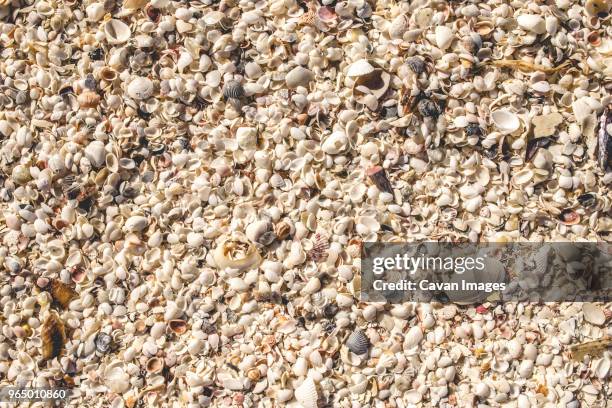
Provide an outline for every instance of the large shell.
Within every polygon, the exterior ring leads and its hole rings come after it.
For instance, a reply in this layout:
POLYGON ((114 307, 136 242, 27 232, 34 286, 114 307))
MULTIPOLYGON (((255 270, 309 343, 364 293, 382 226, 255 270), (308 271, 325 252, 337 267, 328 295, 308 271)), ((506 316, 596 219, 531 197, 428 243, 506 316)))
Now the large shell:
POLYGON ((60 355, 66 342, 65 326, 56 312, 51 312, 43 324, 41 329, 42 351, 42 359, 47 360, 52 359, 60 355))
POLYGON ((602 308, 596 304, 590 303, 584 303, 582 307, 583 314, 586 321, 595 325, 603 325, 606 320, 606 316, 602 308))
POLYGON ((304 381, 299 387, 295 389, 294 395, 299 404, 304 408, 318 408, 318 392, 315 384, 312 378, 308 377, 304 381))
POLYGON ((537 34, 542 34, 546 32, 546 24, 544 19, 542 16, 534 14, 524 14, 517 17, 517 21, 520 27, 528 31, 533 32, 537 34))
POLYGON ((361 355, 367 353, 370 343, 368 338, 364 332, 360 330, 356 330, 348 337, 345 344, 350 351, 358 355, 361 355))
POLYGON ((223 269, 228 268, 240 270, 246 270, 251 269, 259 265, 261 258, 254 244, 245 237, 237 234, 232 237, 222 240, 213 253, 213 257, 217 267, 223 269))
POLYGON ((347 71, 347 77, 358 77, 370 74, 374 71, 374 67, 365 59, 362 59, 357 61, 350 65, 347 71))
POLYGON ((104 31, 106 35, 107 41, 112 44, 121 44, 127 42, 131 36, 131 32, 129 26, 121 21, 116 19, 111 19, 105 23, 104 27, 104 31))

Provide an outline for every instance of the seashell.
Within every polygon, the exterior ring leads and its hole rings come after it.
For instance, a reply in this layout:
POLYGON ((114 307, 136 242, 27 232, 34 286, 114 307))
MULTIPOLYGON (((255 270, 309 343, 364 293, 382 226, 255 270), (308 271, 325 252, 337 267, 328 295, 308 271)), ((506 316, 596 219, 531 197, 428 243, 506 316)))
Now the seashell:
POLYGON ((567 208, 569 209, 566 209, 562 210, 558 217, 558 218, 561 222, 562 223, 566 225, 574 225, 579 223, 581 218, 579 214, 572 209, 567 208))
POLYGON ((546 31, 546 23, 543 17, 539 15, 535 14, 524 14, 517 17, 517 22, 520 27, 527 31, 532 32, 538 34, 544 34, 546 31))
POLYGON ((347 73, 346 72, 347 77, 358 77, 370 74, 374 71, 374 67, 365 59, 361 59, 351 64, 348 68, 347 73))
POLYGON ((168 326, 172 331, 173 332, 178 335, 184 334, 187 330, 187 324, 184 320, 178 319, 173 319, 168 322, 168 326))
MULTIPOLYGON (((270 235, 266 234, 272 230, 272 225, 269 221, 261 220, 250 224, 245 230, 246 237, 253 242, 259 243, 263 245, 270 245, 270 235)), ((271 235, 272 242, 276 236, 271 235)))
POLYGON ((331 155, 339 154, 343 152, 347 149, 349 142, 348 138, 344 132, 340 131, 335 131, 323 141, 321 147, 324 152, 331 155))
POLYGON ((18 165, 14 167, 11 175, 14 182, 19 185, 23 185, 28 183, 32 178, 30 170, 27 166, 23 165, 18 165))
POLYGON ((611 9, 612 9, 612 5, 609 1, 605 0, 587 0, 585 4, 585 11, 591 16, 604 16, 610 13, 611 9))
POLYGON ((349 350, 355 354, 360 355, 367 353, 369 348, 370 343, 368 338, 362 330, 356 330, 348 337, 345 344, 349 350))
POLYGON ((520 121, 517 115, 509 111, 504 109, 500 109, 491 113, 491 118, 496 127, 504 134, 510 134, 516 132, 520 127, 520 121))
POLYGON ((50 360, 60 355, 64 348, 66 342, 66 338, 64 325, 57 313, 51 312, 44 322, 41 330, 42 350, 42 356, 43 360, 50 360))
POLYGON ((71 287, 56 279, 51 279, 46 282, 43 289, 49 292, 54 302, 56 302, 64 308, 68 308, 70 302, 78 296, 77 292, 72 289, 71 287))
POLYGON ((426 98, 420 100, 417 104, 417 109, 420 114, 424 117, 436 117, 440 115, 440 111, 438 105, 430 99, 426 98))
POLYGON ((142 77, 135 77, 129 84, 127 88, 127 93, 131 98, 139 100, 147 99, 152 96, 154 88, 153 83, 150 79, 142 77))
POLYGON ((389 26, 388 31, 390 38, 395 39, 402 39, 409 26, 409 20, 407 16, 403 14, 400 14, 393 20, 389 26))
POLYGON ((125 371, 122 365, 115 364, 108 367, 107 368, 104 373, 105 380, 105 384, 111 392, 121 394, 125 392, 129 389, 130 385, 130 377, 125 371))
POLYGON ((435 37, 437 46, 442 50, 446 50, 451 44, 454 38, 453 31, 449 27, 443 26, 437 26, 435 29, 435 37))
POLYGON ((144 8, 144 6, 150 1, 148 0, 124 0, 122 7, 125 9, 139 9, 144 8))
POLYGON ((425 63, 422 58, 418 57, 411 57, 406 60, 406 64, 408 65, 410 69, 418 75, 421 74, 426 71, 426 67, 425 63))
POLYGON ((367 104, 363 100, 366 96, 373 95, 376 99, 380 99, 386 92, 390 83, 390 75, 381 69, 374 69, 371 73, 359 76, 356 79, 353 86, 353 93, 356 99, 361 103, 367 104))
POLYGON ((220 23, 225 17, 225 13, 218 11, 209 11, 204 17, 204 21, 206 25, 213 26, 220 23))
POLYGON ((304 408, 318 408, 319 404, 318 403, 318 392, 315 384, 312 378, 307 377, 300 386, 295 389, 294 394, 295 398, 300 405, 304 408))
POLYGON ((140 232, 144 230, 148 225, 149 221, 148 221, 147 217, 139 216, 132 216, 127 219, 123 227, 126 232, 140 232))
POLYGON ((335 21, 337 18, 336 11, 332 8, 327 6, 323 6, 318 8, 317 12, 317 16, 322 22, 329 23, 335 21))
POLYGON ((96 351, 101 354, 105 354, 109 352, 111 348, 113 342, 111 336, 103 332, 96 333, 95 340, 94 340, 96 351))
POLYGON ((104 67, 98 72, 98 76, 100 80, 104 80, 105 81, 110 82, 114 81, 117 77, 117 73, 113 68, 109 67, 104 67))
POLYGON ((86 7, 85 11, 88 19, 93 22, 96 22, 100 20, 104 17, 105 11, 103 3, 95 2, 86 7))
POLYGON ((77 96, 77 101, 81 108, 96 108, 100 101, 100 96, 96 92, 92 91, 86 91, 77 96))
POLYGON ((598 31, 592 31, 592 32, 588 34, 587 39, 588 42, 593 46, 597 47, 601 45, 601 37, 598 31))
POLYGON ((236 81, 229 81, 224 84, 223 90, 223 95, 226 100, 231 98, 238 99, 242 98, 245 94, 244 88, 240 82, 236 81))
POLYGON ((164 366, 164 363, 162 359, 155 357, 153 357, 148 360, 147 359, 146 368, 147 372, 151 374, 156 374, 161 372, 164 366))
POLYGON ((595 325, 603 325, 606 320, 606 316, 603 309, 599 306, 592 303, 583 303, 582 308, 584 319, 588 322, 595 325))
POLYGON ((127 42, 130 38, 132 34, 128 25, 119 20, 115 19, 111 19, 105 23, 104 28, 104 33, 105 31, 107 41, 111 44, 121 44, 127 42))
POLYGON ((288 72, 285 78, 286 84, 290 89, 294 89, 301 86, 307 87, 310 82, 314 79, 314 73, 308 69, 300 66, 298 66, 288 72))
POLYGON ((225 238, 221 242, 213 252, 213 258, 218 268, 223 269, 227 268, 236 269, 242 271, 257 267, 261 262, 261 258, 254 244, 238 235, 233 237, 225 238))
POLYGON ((495 25, 490 21, 480 21, 474 24, 474 29, 480 36, 485 37, 486 37, 494 31, 495 27, 495 25))

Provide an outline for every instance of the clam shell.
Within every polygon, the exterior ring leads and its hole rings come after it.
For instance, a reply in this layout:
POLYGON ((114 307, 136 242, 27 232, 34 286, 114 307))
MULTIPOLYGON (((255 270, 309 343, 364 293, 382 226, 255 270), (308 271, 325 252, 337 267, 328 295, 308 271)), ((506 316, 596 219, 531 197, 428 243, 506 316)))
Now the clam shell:
POLYGON ((392 39, 401 39, 407 30, 409 26, 409 20, 407 16, 403 14, 401 14, 394 19, 389 26, 388 30, 389 34, 392 39))
POLYGON ((314 79, 314 73, 310 70, 304 67, 298 66, 288 72, 285 78, 286 83, 289 88, 294 89, 300 86, 307 87, 310 82, 314 79))
POLYGON ((343 152, 347 149, 349 142, 348 138, 344 132, 340 131, 335 131, 329 136, 324 140, 321 146, 322 150, 326 153, 332 155, 338 154, 343 152))
POLYGON ((127 42, 131 36, 131 32, 129 26, 121 21, 116 19, 111 19, 105 23, 104 27, 104 31, 106 35, 107 41, 112 44, 121 44, 127 42))
POLYGON ((346 75, 349 77, 359 77, 365 75, 370 74, 374 71, 374 67, 365 59, 361 59, 351 64, 348 68, 346 75))
POLYGON ((126 373, 122 364, 113 364, 106 369, 104 373, 105 380, 105 384, 111 392, 120 394, 125 392, 129 389, 130 385, 130 376, 126 373))
POLYGON ((360 355, 367 353, 370 345, 369 339, 362 330, 356 330, 348 337, 345 344, 349 350, 355 354, 360 355))
POLYGON ((491 113, 491 118, 496 127, 504 134, 510 134, 518 130, 521 126, 519 118, 517 115, 505 109, 501 109, 491 113))
POLYGON ((244 88, 240 82, 236 81, 228 81, 223 88, 223 95, 226 100, 231 98, 238 99, 242 98, 245 94, 244 88))
POLYGON ((454 34, 451 28, 444 26, 437 26, 435 29, 435 37, 437 46, 442 50, 446 50, 451 44, 454 38, 454 34))
POLYGON ((147 99, 152 96, 154 88, 153 83, 150 79, 142 77, 135 77, 129 84, 127 88, 127 93, 130 97, 134 99, 141 100, 147 99))
POLYGON ((300 386, 295 389, 294 394, 295 398, 300 405, 304 408, 318 408, 318 392, 315 384, 312 378, 309 377, 304 380, 300 386))
POLYGON ((520 27, 528 31, 538 34, 544 34, 546 31, 546 23, 543 17, 539 15, 535 14, 524 14, 517 17, 517 22, 520 27))

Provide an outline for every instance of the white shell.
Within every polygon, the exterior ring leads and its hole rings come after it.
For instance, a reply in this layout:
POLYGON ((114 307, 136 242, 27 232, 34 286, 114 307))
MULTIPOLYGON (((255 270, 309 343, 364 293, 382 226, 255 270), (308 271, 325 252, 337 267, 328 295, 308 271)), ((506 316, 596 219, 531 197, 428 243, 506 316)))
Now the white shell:
POLYGON ((514 132, 520 128, 520 121, 517 115, 509 111, 504 109, 500 109, 491 113, 491 118, 496 127, 503 133, 509 134, 514 132))
POLYGON ((130 82, 127 88, 127 92, 130 97, 134 99, 141 100, 149 98, 153 93, 153 83, 150 79, 142 77, 137 77, 130 82))
POLYGON ((314 73, 308 69, 300 66, 298 66, 288 72, 285 78, 286 83, 289 88, 296 88, 299 86, 308 86, 309 82, 314 79, 314 73))
POLYGON ((318 408, 318 394, 316 386, 312 378, 308 377, 304 381, 299 387, 295 389, 295 397, 299 404, 304 408, 318 408))
POLYGON ((592 324, 598 325, 602 325, 605 323, 606 319, 605 313, 601 307, 592 303, 583 303, 582 310, 584 315, 584 319, 588 322, 592 324))
POLYGON ((89 20, 95 22, 99 21, 104 16, 105 12, 104 5, 101 3, 93 3, 86 7, 86 13, 89 20))
POLYGON ((401 39, 408 28, 409 24, 409 20, 407 16, 403 14, 401 14, 394 19, 390 25, 388 30, 389 36, 393 39, 401 39))
POLYGON ((120 394, 128 390, 130 386, 129 375, 125 371, 122 365, 117 364, 113 364, 105 370, 105 374, 106 384, 110 391, 114 393, 120 394))
POLYGON ((112 44, 121 44, 127 42, 131 36, 131 32, 129 26, 121 21, 116 19, 110 19, 104 26, 104 31, 106 35, 107 41, 112 44))
POLYGON ((240 235, 236 235, 225 239, 223 239, 213 252, 213 257, 216 264, 220 269, 230 268, 240 270, 247 270, 257 266, 261 261, 261 257, 252 243, 240 235), (246 251, 241 251, 236 257, 232 256, 232 253, 236 246, 246 246, 246 251))
POLYGON ((338 154, 345 151, 347 147, 349 142, 348 138, 344 132, 340 131, 335 131, 329 136, 325 140, 322 144, 322 149, 325 153, 333 155, 338 154))
POLYGON ((445 50, 450 46, 453 40, 454 36, 453 31, 449 27, 443 26, 437 26, 435 29, 435 34, 436 44, 440 49, 445 50))
POLYGON ((524 14, 517 17, 517 22, 520 27, 528 31, 533 32, 537 34, 542 34, 546 32, 546 23, 543 17, 539 15, 533 14, 524 14))
POLYGON ((357 77, 365 75, 370 73, 374 71, 374 68, 366 59, 362 59, 357 61, 350 65, 347 71, 347 77, 357 77))

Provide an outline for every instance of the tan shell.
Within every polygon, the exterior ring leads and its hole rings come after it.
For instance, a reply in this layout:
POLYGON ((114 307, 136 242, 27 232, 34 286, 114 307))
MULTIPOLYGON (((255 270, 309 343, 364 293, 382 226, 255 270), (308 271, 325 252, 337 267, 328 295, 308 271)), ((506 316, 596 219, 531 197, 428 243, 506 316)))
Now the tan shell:
POLYGON ((107 41, 112 44, 121 44, 127 42, 131 36, 131 32, 129 26, 121 21, 116 19, 111 19, 105 23, 104 27, 104 31, 106 35, 107 41))
POLYGON ((242 270, 247 270, 258 266, 261 261, 261 257, 258 252, 254 244, 245 237, 237 234, 232 237, 226 238, 221 241, 213 252, 213 257, 217 267, 223 269, 228 268, 242 270))

